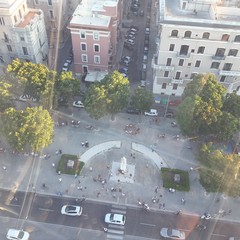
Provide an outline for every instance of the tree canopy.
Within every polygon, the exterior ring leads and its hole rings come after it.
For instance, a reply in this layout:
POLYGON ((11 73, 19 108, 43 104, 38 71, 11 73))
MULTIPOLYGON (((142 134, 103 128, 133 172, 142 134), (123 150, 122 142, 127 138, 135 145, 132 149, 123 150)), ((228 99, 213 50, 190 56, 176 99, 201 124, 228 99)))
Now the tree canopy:
POLYGON ((53 135, 53 131, 54 123, 48 111, 43 109, 42 107, 36 107, 34 108, 27 108, 24 110, 17 110, 13 108, 9 108, 3 113, 2 117, 4 126, 3 130, 10 145, 14 149, 18 151, 30 150, 37 152, 49 145, 52 141, 53 135))
POLYGON ((100 82, 96 82, 91 85, 86 93, 84 101, 84 105, 86 110, 92 118, 98 119, 106 115, 106 114, 110 114, 113 119, 115 114, 127 106, 130 92, 128 79, 124 77, 119 72, 115 71, 111 74, 109 74, 100 82))

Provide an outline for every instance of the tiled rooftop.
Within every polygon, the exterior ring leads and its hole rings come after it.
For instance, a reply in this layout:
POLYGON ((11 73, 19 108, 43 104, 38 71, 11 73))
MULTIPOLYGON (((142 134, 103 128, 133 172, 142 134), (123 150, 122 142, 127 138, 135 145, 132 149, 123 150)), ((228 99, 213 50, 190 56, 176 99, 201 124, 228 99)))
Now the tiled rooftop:
POLYGON ((18 24, 17 27, 19 28, 23 28, 29 24, 32 19, 34 19, 34 16, 37 14, 39 14, 39 11, 37 10, 32 10, 30 11, 29 11, 27 15, 24 17, 23 21, 18 24))

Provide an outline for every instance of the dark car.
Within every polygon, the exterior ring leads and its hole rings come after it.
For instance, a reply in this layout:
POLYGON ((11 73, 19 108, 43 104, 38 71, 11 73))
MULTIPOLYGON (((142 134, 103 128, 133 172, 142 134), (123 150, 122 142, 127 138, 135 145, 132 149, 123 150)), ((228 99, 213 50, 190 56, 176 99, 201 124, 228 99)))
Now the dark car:
POLYGON ((131 46, 127 44, 124 43, 124 46, 127 50, 132 51, 133 50, 133 46, 131 46))
POLYGON ((138 109, 131 108, 127 108, 127 113, 132 114, 140 114, 140 110, 138 109))

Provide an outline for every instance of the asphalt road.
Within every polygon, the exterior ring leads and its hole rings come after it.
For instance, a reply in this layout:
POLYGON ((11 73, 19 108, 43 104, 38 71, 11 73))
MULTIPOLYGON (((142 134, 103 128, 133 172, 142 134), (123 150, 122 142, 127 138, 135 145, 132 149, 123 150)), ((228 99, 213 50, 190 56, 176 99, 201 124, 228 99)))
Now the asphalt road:
MULTIPOLYGON (((18 220, 27 219, 33 223, 41 223, 60 226, 65 228, 70 227, 76 229, 72 232, 77 235, 76 230, 82 229, 85 231, 90 231, 93 233, 102 233, 105 226, 109 229, 109 234, 121 234, 126 240, 129 237, 138 237, 155 239, 159 239, 159 232, 162 227, 168 227, 180 229, 186 233, 187 239, 199 240, 206 239, 217 240, 226 239, 230 236, 239 236, 240 232, 239 228, 240 224, 233 222, 226 222, 214 219, 210 220, 200 221, 198 217, 187 215, 179 215, 162 211, 154 211, 146 212, 140 207, 127 207, 92 201, 84 201, 80 203, 81 200, 53 196, 32 194, 22 192, 18 192, 13 196, 9 191, 1 190, 0 193, 1 207, 0 216, 6 218, 4 219, 14 218, 18 220), (119 226, 116 230, 115 226, 104 224, 104 215, 109 212, 121 213, 126 215, 126 223, 124 227, 119 226), (61 215, 60 211, 62 206, 66 204, 80 204, 83 208, 83 214, 79 217, 72 217, 61 215), (200 223, 204 225, 208 228, 204 230, 196 229, 196 225, 200 223), (30 209, 25 211, 24 209, 30 209)), ((41 228, 37 230, 41 232, 41 228)), ((105 233, 104 237, 108 237, 105 233)))

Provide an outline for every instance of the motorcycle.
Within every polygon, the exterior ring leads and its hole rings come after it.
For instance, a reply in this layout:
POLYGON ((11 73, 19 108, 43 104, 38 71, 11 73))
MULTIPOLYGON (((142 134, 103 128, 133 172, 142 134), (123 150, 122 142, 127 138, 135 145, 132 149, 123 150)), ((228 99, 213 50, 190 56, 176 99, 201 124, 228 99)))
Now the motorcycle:
POLYGON ((201 219, 203 219, 207 220, 211 219, 211 215, 208 213, 204 213, 201 217, 201 219))
POLYGON ((143 206, 143 209, 147 211, 150 211, 150 209, 149 205, 145 203, 143 206))

